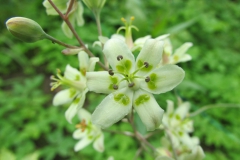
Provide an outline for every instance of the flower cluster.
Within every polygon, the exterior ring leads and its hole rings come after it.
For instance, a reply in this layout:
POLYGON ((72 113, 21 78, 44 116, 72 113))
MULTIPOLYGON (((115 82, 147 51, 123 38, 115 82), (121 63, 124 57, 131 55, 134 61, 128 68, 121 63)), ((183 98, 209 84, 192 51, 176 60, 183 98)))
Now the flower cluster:
MULTIPOLYGON (((183 81, 185 74, 184 70, 175 64, 191 60, 191 56, 185 53, 193 44, 189 42, 185 43, 173 52, 172 45, 169 39, 170 35, 166 34, 153 38, 149 35, 139 38, 133 41, 132 36, 132 29, 139 30, 132 23, 135 17, 131 17, 129 22, 122 18, 124 25, 117 30, 117 34, 112 35, 111 38, 102 36, 100 24, 100 12, 106 1, 107 0, 83 0, 83 2, 93 12, 96 19, 99 36, 99 40, 93 44, 101 47, 105 60, 105 64, 101 63, 78 37, 80 47, 69 45, 59 41, 46 34, 36 22, 26 18, 16 17, 7 21, 7 26, 10 32, 15 36, 27 42, 33 42, 44 39, 49 39, 68 48, 61 51, 66 55, 78 55, 79 65, 79 69, 74 68, 68 64, 62 76, 61 70, 57 70, 57 76, 51 76, 52 81, 51 85, 53 90, 61 85, 67 88, 58 92, 53 99, 53 104, 56 106, 71 103, 65 114, 67 121, 71 123, 74 116, 78 116, 80 123, 76 125, 76 129, 72 137, 80 141, 75 145, 74 150, 79 151, 93 142, 93 148, 99 152, 104 152, 104 135, 101 131, 128 116, 134 132, 135 133, 130 135, 141 141, 147 141, 144 136, 137 131, 134 125, 133 118, 131 113, 136 112, 139 116, 147 131, 152 131, 156 129, 163 129, 166 133, 162 140, 162 147, 157 149, 158 155, 157 160, 172 160, 173 158, 181 160, 201 160, 205 157, 197 137, 191 137, 190 134, 193 130, 193 121, 187 117, 191 105, 187 102, 182 103, 175 109, 172 101, 167 101, 167 109, 165 115, 163 110, 159 105, 154 96, 163 93, 170 91, 176 87, 183 81), (108 94, 96 108, 92 114, 83 108, 87 91, 91 91, 98 93, 108 94), (94 71, 95 65, 98 62, 105 71, 94 71), (119 34, 120 30, 125 30, 125 37, 119 34)), ((77 36, 73 29, 75 22, 79 26, 84 25, 83 15, 83 7, 81 2, 76 0, 44 0, 43 4, 48 15, 56 15, 59 13, 54 10, 57 8, 63 18, 62 29, 67 37, 77 36)))
POLYGON ((174 149, 180 160, 201 160, 204 158, 204 154, 202 149, 200 145, 199 144, 199 139, 196 137, 191 137, 189 134, 194 131, 193 130, 193 121, 188 118, 187 117, 190 107, 190 103, 188 102, 181 103, 174 111, 174 105, 172 101, 168 100, 167 103, 167 109, 166 114, 164 114, 162 123, 161 128, 165 129, 166 135, 162 139, 162 147, 158 148, 159 153, 161 156, 174 157, 172 154, 174 149))

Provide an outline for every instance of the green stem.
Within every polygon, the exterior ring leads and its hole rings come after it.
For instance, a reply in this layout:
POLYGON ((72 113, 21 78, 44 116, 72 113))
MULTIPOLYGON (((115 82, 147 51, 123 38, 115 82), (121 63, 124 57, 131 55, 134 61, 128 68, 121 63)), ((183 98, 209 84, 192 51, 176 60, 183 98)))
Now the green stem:
POLYGON ((80 47, 69 45, 56 39, 53 37, 47 34, 46 33, 46 38, 53 42, 65 47, 75 49, 81 48, 80 47))
MULTIPOLYGON (((79 43, 80 45, 86 52, 90 57, 95 57, 92 53, 85 45, 81 39, 78 35, 77 33, 70 22, 67 16, 66 16, 62 13, 61 12, 52 1, 53 0, 48 0, 49 2, 56 11, 65 22, 68 26, 79 43)), ((107 67, 103 64, 101 62, 97 62, 103 69, 108 70, 108 67, 107 67)))

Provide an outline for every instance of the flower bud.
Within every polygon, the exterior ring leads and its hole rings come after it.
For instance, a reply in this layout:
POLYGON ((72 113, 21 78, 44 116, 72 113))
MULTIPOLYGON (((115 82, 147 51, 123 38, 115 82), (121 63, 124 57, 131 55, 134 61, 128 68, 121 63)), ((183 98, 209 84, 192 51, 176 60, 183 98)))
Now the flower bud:
POLYGON ((32 20, 27 18, 21 17, 12 17, 14 18, 10 18, 6 23, 7 29, 10 31, 12 35, 25 42, 31 43, 36 41, 41 40, 46 38, 46 34, 43 30, 39 24, 32 20))
POLYGON ((79 52, 85 50, 82 48, 78 48, 74 49, 70 48, 65 48, 67 49, 62 50, 62 53, 66 55, 75 55, 79 53, 79 52))
POLYGON ((95 12, 99 10, 101 10, 101 9, 104 5, 106 1, 107 0, 83 0, 83 1, 87 7, 95 12))

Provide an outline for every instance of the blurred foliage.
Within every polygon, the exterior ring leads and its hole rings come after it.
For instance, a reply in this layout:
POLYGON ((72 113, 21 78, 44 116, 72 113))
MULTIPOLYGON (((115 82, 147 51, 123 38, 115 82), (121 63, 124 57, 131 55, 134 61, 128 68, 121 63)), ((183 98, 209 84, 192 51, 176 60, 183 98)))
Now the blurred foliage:
MULTIPOLYGON (((105 134, 105 143, 106 151, 102 154, 94 151, 91 145, 79 152, 75 153, 72 148, 76 142, 71 136, 75 126, 67 123, 64 117, 65 107, 52 107, 51 102, 53 95, 49 90, 49 76, 55 73, 56 68, 63 70, 68 63, 75 67, 79 67, 76 56, 65 56, 61 54, 62 47, 45 40, 27 44, 16 39, 7 31, 4 23, 0 23, 1 32, 0 41, 0 117, 0 159, 18 159, 29 160, 42 159, 47 160, 58 159, 92 159, 101 160, 113 155, 116 160, 133 159, 139 144, 133 139, 120 135, 105 134)), ((133 32, 134 39, 148 34, 154 37, 170 32, 172 41, 175 49, 188 40, 195 45, 188 52, 194 58, 191 62, 179 64, 187 73, 184 81, 175 92, 166 93, 156 97, 162 107, 166 108, 166 99, 176 100, 174 94, 180 95, 183 99, 192 103, 192 109, 196 110, 204 105, 222 103, 240 103, 240 95, 239 91, 240 85, 240 55, 239 51, 240 45, 239 35, 240 31, 240 4, 233 0, 221 0, 217 1, 169 0, 160 1, 156 0, 132 0, 112 1, 108 0, 102 12, 102 27, 104 35, 110 37, 121 24, 120 17, 126 17, 135 16, 134 24, 139 28, 139 32, 133 32)), ((238 159, 240 150, 239 109, 222 108, 220 109, 212 109, 194 117, 195 127, 194 135, 199 136, 201 143, 206 154, 206 160, 221 160, 238 159)), ((1 3, 0 21, 4 22, 14 16, 21 16, 30 18, 38 22, 47 33, 67 43, 77 45, 77 41, 73 39, 67 39, 63 34, 60 27, 62 20, 56 16, 47 16, 41 1, 12 0, 1 3)), ((97 39, 97 31, 92 13, 85 7, 84 14, 85 26, 76 29, 83 40, 92 48, 91 44, 97 39)), ((85 106, 93 111, 97 104, 105 97, 90 93, 85 106)), ((124 123, 119 123, 109 128, 113 130, 131 130, 130 126, 124 123)), ((150 141, 157 147, 160 143, 160 136, 154 136, 150 141)), ((145 134, 145 129, 141 127, 141 122, 136 118, 140 132, 145 134)), ((150 154, 146 153, 140 158, 145 160, 152 159, 150 154)), ((96 55, 100 55, 99 49, 94 49, 96 55)))

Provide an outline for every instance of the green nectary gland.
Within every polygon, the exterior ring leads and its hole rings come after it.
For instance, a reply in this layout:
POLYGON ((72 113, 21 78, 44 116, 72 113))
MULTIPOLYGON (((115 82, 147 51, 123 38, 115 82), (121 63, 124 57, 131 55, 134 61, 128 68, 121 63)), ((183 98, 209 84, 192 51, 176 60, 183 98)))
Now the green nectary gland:
POLYGON ((79 103, 81 98, 79 97, 80 98, 75 98, 73 102, 74 104, 78 104, 79 103))
POLYGON ((126 59, 127 60, 124 59, 120 61, 120 62, 116 67, 117 71, 121 73, 126 73, 124 74, 129 73, 130 70, 132 66, 132 62, 130 60, 126 59))
POLYGON ((115 76, 109 76, 110 78, 111 83, 108 88, 108 89, 113 90, 113 85, 117 84, 118 82, 118 78, 115 76))
MULTIPOLYGON (((153 66, 149 64, 147 68, 145 68, 145 67, 141 69, 141 71, 148 72, 151 70, 152 70, 153 66)), ((141 60, 138 60, 137 65, 138 68, 141 68, 144 64, 145 63, 141 60)))
POLYGON ((149 78, 150 76, 150 81, 148 82, 147 83, 149 89, 153 90, 157 88, 156 83, 157 79, 157 75, 154 73, 150 74, 149 78))
POLYGON ((71 91, 69 93, 69 97, 72 98, 74 97, 77 91, 74 89, 72 88, 68 91, 71 91))
POLYGON ((117 102, 126 106, 127 105, 130 103, 130 100, 128 96, 124 94, 120 93, 119 94, 115 94, 114 96, 114 100, 117 102))
POLYGON ((136 106, 140 106, 138 105, 145 103, 150 100, 150 96, 146 94, 142 94, 144 95, 140 95, 135 101, 136 106))

